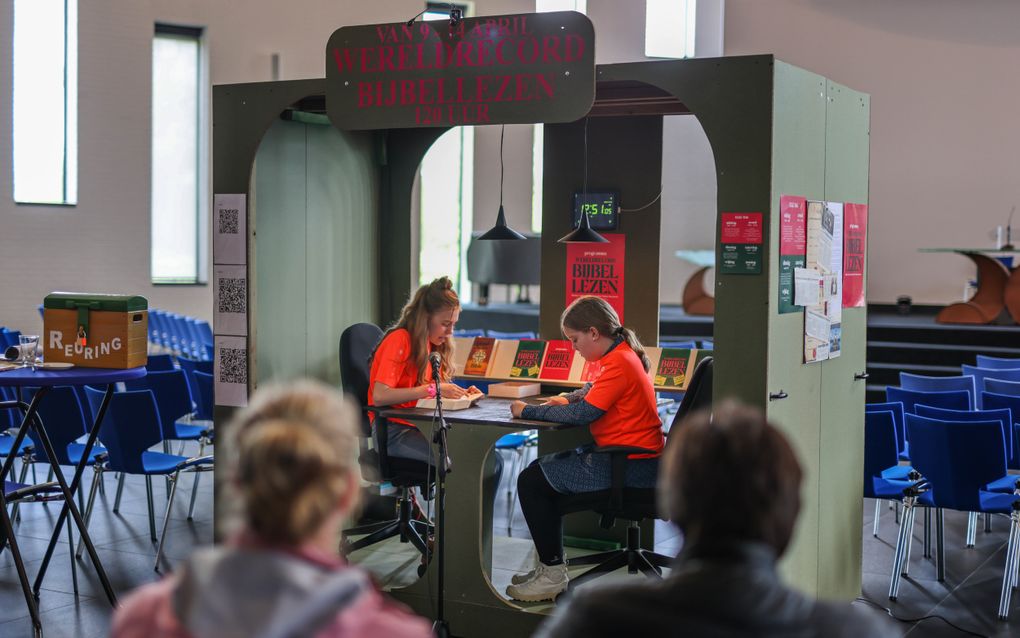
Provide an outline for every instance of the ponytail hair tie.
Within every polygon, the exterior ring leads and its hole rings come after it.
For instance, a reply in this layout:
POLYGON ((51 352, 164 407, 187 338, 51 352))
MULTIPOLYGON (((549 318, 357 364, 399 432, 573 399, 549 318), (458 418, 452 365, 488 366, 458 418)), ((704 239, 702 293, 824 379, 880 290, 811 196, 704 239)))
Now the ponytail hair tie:
POLYGON ((619 326, 614 332, 615 335, 621 336, 625 334, 625 329, 623 326, 619 326))

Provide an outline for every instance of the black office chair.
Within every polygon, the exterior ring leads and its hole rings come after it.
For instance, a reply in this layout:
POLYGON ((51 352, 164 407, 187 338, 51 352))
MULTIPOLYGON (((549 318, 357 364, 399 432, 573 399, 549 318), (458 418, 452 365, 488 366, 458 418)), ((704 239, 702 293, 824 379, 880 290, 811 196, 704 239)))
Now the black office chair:
MULTIPOLYGON (((628 455, 650 451, 642 448, 621 446, 595 448, 611 455, 612 471, 611 488, 607 491, 605 504, 594 509, 601 515, 600 526, 609 529, 618 518, 630 521, 627 531, 627 543, 626 548, 569 559, 568 565, 595 565, 591 569, 571 579, 568 587, 573 588, 583 583, 626 566, 630 574, 640 572, 650 577, 661 578, 661 568, 668 566, 675 558, 641 549, 640 524, 642 520, 659 518, 655 489, 625 488, 624 483, 628 455)), ((673 419, 672 426, 676 427, 689 413, 711 407, 712 394, 713 357, 705 357, 696 367, 687 390, 673 419)))
POLYGON ((431 526, 412 517, 412 504, 410 490, 415 487, 427 489, 430 470, 426 462, 389 457, 387 453, 387 420, 376 411, 374 421, 378 446, 373 448, 372 425, 367 414, 374 409, 368 406, 369 374, 368 360, 382 336, 382 331, 374 324, 360 323, 344 329, 339 342, 339 357, 342 385, 345 392, 355 398, 362 408, 362 437, 359 461, 364 476, 374 482, 388 482, 399 490, 397 518, 344 530, 341 551, 344 555, 398 535, 401 542, 409 542, 428 559, 430 551, 425 540, 431 531, 431 526), (349 536, 367 535, 355 541, 350 541, 349 536))

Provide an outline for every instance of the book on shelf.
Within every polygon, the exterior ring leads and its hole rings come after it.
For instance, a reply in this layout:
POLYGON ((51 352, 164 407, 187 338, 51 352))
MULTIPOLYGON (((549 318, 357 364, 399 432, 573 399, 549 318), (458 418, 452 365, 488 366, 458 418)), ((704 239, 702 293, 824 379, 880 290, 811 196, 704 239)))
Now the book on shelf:
POLYGON ((473 342, 473 338, 469 337, 453 337, 454 349, 453 357, 454 375, 457 376, 464 374, 464 370, 473 342))
MULTIPOLYGON (((442 398, 443 411, 453 411, 462 410, 470 407, 486 395, 480 393, 474 393, 458 399, 446 398, 442 398)), ((416 408, 436 409, 436 398, 424 398, 417 400, 416 408)))
POLYGON ((546 344, 544 341, 532 340, 520 340, 508 375, 512 378, 538 379, 541 368, 542 358, 546 344))
POLYGON ((547 344, 544 358, 541 367, 539 378, 546 380, 557 380, 564 381, 569 379, 575 352, 571 343, 566 340, 549 340, 547 344))
POLYGON ((474 376, 486 376, 492 360, 493 351, 495 346, 495 339, 488 337, 475 337, 466 359, 463 371, 463 375, 474 376))
POLYGON ((507 398, 521 398, 538 395, 541 391, 541 384, 536 382, 518 381, 510 381, 506 382, 494 383, 488 386, 488 396, 492 397, 507 398))
POLYGON ((662 348, 653 379, 653 383, 656 387, 680 390, 687 389, 689 364, 692 357, 692 349, 662 348))
POLYGON ((488 378, 505 379, 510 377, 510 372, 516 353, 519 341, 517 340, 510 340, 496 339, 493 353, 487 374, 488 378))

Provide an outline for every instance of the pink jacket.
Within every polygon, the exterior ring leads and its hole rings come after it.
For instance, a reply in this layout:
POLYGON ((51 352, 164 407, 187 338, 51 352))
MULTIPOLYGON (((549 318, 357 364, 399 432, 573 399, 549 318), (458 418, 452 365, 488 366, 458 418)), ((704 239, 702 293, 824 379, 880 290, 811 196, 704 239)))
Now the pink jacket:
MULTIPOLYGON (((143 586, 124 599, 114 615, 111 638, 203 638, 207 635, 226 636, 252 635, 265 629, 276 616, 275 609, 293 612, 317 590, 308 577, 324 579, 322 589, 342 574, 352 576, 354 581, 368 581, 362 570, 346 565, 341 559, 307 547, 291 552, 262 548, 241 541, 221 550, 205 550, 195 554, 184 567, 162 581, 143 586), (301 591, 312 584, 312 594, 301 591), (257 621, 252 618, 261 614, 265 617, 257 621)), ((349 602, 329 620, 319 624, 315 638, 428 638, 433 635, 429 623, 383 595, 370 583, 360 588, 349 602)))

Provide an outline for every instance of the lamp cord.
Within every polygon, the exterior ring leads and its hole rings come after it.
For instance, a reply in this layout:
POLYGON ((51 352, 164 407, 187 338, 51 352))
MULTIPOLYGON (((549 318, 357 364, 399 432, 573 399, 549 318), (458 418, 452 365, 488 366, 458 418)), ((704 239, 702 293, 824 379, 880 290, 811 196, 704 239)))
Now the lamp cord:
POLYGON ((620 212, 634 212, 642 210, 651 206, 661 198, 662 194, 662 186, 660 186, 660 190, 658 194, 651 201, 644 205, 637 208, 630 209, 620 208, 620 212))
POLYGON ((583 134, 584 160, 583 158, 583 182, 582 195, 583 199, 586 199, 587 193, 588 167, 588 123, 590 118, 586 116, 584 125, 583 134))
POLYGON ((500 208, 503 204, 503 190, 504 170, 503 147, 505 128, 505 124, 501 125, 500 148, 500 208))

